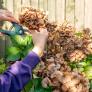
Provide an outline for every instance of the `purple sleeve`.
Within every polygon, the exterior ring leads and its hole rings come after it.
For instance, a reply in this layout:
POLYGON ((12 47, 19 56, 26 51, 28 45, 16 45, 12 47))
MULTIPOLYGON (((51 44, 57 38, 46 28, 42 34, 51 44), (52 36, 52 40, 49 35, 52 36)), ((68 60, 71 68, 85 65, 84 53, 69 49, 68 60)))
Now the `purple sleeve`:
POLYGON ((33 52, 30 52, 23 60, 19 62, 20 61, 18 61, 7 69, 4 73, 5 74, 0 75, 0 92, 21 92, 21 91, 25 85, 26 83, 27 85, 27 83, 32 77, 32 69, 38 64, 40 60, 38 56, 33 52))

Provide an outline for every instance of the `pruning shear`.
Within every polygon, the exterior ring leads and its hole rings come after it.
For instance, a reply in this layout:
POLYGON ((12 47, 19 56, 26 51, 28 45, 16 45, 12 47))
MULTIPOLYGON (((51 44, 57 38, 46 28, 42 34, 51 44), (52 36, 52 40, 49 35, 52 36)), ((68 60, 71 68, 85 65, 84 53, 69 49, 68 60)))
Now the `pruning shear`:
POLYGON ((5 30, 1 29, 0 30, 1 33, 9 36, 18 35, 23 35, 25 30, 24 30, 22 26, 14 22, 10 22, 12 23, 12 25, 9 30, 5 30))

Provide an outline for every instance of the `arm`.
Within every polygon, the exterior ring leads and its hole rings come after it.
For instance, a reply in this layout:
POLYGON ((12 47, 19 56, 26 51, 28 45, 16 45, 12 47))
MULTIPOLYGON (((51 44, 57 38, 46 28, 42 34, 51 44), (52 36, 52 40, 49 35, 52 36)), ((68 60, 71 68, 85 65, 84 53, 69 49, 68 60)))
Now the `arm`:
POLYGON ((48 35, 47 30, 41 29, 40 29, 41 30, 40 32, 34 31, 32 33, 33 40, 34 44, 34 48, 33 48, 32 52, 29 53, 22 61, 18 62, 17 62, 11 66, 5 71, 3 75, 0 76, 0 92, 20 92, 27 83, 32 77, 32 71, 34 67, 35 69, 35 66, 39 63, 40 59, 39 58, 41 55, 44 49, 44 48, 47 38, 48 35))
POLYGON ((32 71, 34 67, 38 64, 40 60, 38 56, 35 52, 31 52, 23 59, 25 60, 18 62, 20 61, 18 61, 7 69, 4 73, 4 74, 0 76, 0 89, 1 91, 0 92, 20 92, 27 83, 32 77, 32 71))

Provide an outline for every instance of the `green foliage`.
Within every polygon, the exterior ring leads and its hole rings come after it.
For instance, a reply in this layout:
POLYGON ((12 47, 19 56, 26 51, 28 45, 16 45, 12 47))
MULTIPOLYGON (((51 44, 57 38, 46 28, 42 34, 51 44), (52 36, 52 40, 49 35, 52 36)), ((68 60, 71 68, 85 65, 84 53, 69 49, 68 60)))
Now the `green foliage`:
POLYGON ((34 78, 36 79, 32 79, 26 87, 25 86, 26 92, 52 92, 52 87, 44 88, 43 88, 41 83, 42 79, 43 78, 34 78))
POLYGON ((78 32, 74 34, 77 35, 75 36, 82 37, 83 33, 82 32, 78 32))
POLYGON ((14 61, 19 60, 24 58, 33 47, 33 44, 32 37, 33 36, 29 35, 24 36, 26 35, 22 36, 16 35, 14 36, 10 36, 10 39, 12 43, 10 45, 7 49, 6 57, 7 61, 14 61))
POLYGON ((10 46, 11 47, 7 48, 7 61, 14 61, 19 60, 21 56, 20 53, 20 49, 16 47, 10 46))
MULTIPOLYGON (((10 45, 7 49, 6 57, 7 61, 14 61, 19 60, 24 58, 33 47, 33 45, 32 36, 30 35, 22 36, 17 35, 13 36, 10 36, 10 39, 12 43, 10 45)), ((81 61, 76 63, 74 62, 71 63, 71 61, 69 64, 72 69, 76 69, 81 72, 85 73, 85 74, 90 81, 91 79, 90 84, 90 91, 92 88, 92 55, 88 55, 86 58, 81 61)), ((26 87, 25 86, 26 92, 52 92, 52 87, 47 86, 49 87, 47 88, 43 88, 41 83, 42 79, 43 78, 35 78, 31 80, 30 80, 26 87)), ((0 63, 0 73, 2 73, 6 68, 5 64, 4 63, 0 63)), ((82 33, 76 33, 77 36, 80 37, 82 36, 82 33)))
POLYGON ((83 60, 78 62, 79 63, 69 63, 69 64, 72 69, 76 69, 81 72, 85 73, 86 77, 89 79, 90 85, 90 92, 92 92, 92 54, 90 55, 89 55, 84 59, 83 60))
POLYGON ((88 55, 86 58, 78 63, 71 63, 69 64, 72 69, 76 69, 81 72, 85 73, 85 74, 88 79, 92 79, 92 55, 88 55))
POLYGON ((92 92, 92 80, 88 80, 90 81, 90 92, 92 92))
POLYGON ((85 67, 85 70, 84 71, 88 79, 92 79, 92 65, 90 66, 85 67))
POLYGON ((7 68, 6 64, 4 63, 3 59, 0 59, 0 74, 2 74, 7 68))
MULTIPOLYGON (((10 36, 10 39, 12 43, 10 45, 7 49, 6 57, 7 61, 15 61, 21 59, 23 59, 33 47, 33 45, 32 36, 30 35, 22 36, 17 35, 13 36, 10 36)), ((30 80, 26 87, 25 86, 26 92, 52 92, 52 91, 51 87, 45 88, 42 87, 41 83, 42 79, 40 78, 37 78, 30 80)))

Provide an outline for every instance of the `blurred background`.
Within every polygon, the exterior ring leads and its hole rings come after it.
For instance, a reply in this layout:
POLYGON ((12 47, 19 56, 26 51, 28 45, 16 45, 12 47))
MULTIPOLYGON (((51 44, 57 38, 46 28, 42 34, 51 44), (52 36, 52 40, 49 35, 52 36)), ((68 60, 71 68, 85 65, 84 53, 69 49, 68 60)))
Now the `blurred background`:
MULTIPOLYGON (((38 9, 38 8, 48 12, 48 17, 49 21, 53 22, 57 22, 62 24, 64 21, 65 20, 69 21, 71 24, 77 28, 77 31, 79 31, 84 28, 88 28, 87 27, 91 29, 92 29, 92 0, 0 0, 0 7, 1 9, 5 8, 12 12, 17 19, 18 19, 18 15, 20 14, 22 6, 23 7, 28 6, 32 6, 34 8, 38 9)), ((0 37, 0 58, 5 57, 5 49, 8 43, 8 38, 4 36, 2 37, 0 37)), ((1 29, 3 24, 3 23, 1 21, 0 26, 1 29)), ((6 25, 6 29, 7 27, 9 25, 6 25)))

